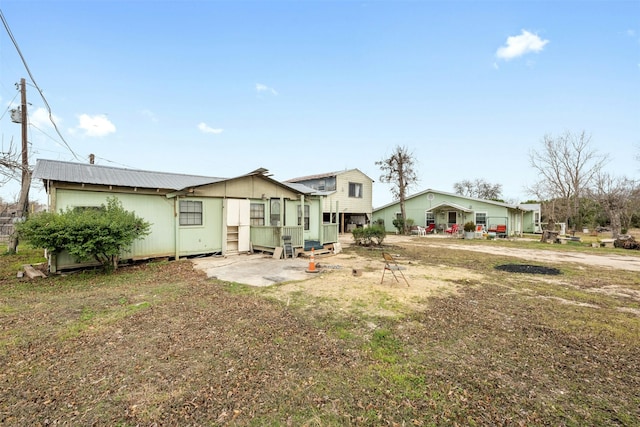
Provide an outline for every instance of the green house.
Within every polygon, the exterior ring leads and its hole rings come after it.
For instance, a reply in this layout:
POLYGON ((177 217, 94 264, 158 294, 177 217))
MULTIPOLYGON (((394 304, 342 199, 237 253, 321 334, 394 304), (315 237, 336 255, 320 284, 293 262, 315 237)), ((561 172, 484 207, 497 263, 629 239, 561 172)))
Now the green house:
MULTIPOLYGON (((34 180, 42 180, 48 196, 48 210, 55 212, 75 207, 96 207, 106 203, 107 199, 116 196, 124 208, 151 223, 151 234, 135 242, 128 253, 122 254, 121 260, 136 260, 162 257, 177 258, 196 255, 215 254, 229 255, 257 250, 272 252, 278 247, 283 247, 283 236, 290 238, 292 247, 299 252, 312 248, 318 248, 338 241, 338 224, 323 222, 324 196, 312 188, 279 182, 271 178, 266 169, 261 169, 233 178, 220 178, 138 170, 39 159, 33 173, 34 180)), ((50 272, 82 266, 65 253, 49 255, 50 272)))
MULTIPOLYGON (((504 234, 508 236, 519 235, 523 233, 540 233, 540 204, 525 204, 513 205, 494 201, 473 198, 431 189, 406 197, 405 204, 406 218, 413 220, 414 224, 425 227, 431 225, 435 233, 444 233, 446 229, 450 231, 456 223, 460 234, 465 223, 472 222, 486 231, 495 230, 497 226, 503 226, 504 234)), ((393 202, 373 210, 373 221, 383 222, 386 232, 392 232, 397 231, 392 222, 401 216, 400 206, 399 202, 393 202)))

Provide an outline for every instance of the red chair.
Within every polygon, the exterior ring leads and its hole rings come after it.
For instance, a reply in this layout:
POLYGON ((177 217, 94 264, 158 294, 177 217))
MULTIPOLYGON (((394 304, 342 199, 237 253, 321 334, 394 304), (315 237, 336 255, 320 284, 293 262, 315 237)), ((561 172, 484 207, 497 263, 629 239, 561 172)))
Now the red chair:
POLYGON ((453 224, 451 227, 446 229, 445 232, 453 236, 457 234, 459 229, 459 225, 457 224, 453 224))
POLYGON ((435 223, 430 223, 425 229, 425 233, 427 234, 436 232, 435 231, 435 223))

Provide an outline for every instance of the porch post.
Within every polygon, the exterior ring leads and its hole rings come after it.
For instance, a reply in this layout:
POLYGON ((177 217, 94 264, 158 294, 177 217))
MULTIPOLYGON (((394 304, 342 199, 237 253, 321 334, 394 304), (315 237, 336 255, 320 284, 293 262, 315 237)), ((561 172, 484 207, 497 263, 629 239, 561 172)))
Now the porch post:
POLYGON ((180 196, 176 196, 174 199, 174 236, 175 242, 174 246, 175 252, 175 260, 179 260, 180 247, 179 249, 180 244, 179 221, 179 202, 180 196))
POLYGON ((325 243, 324 242, 324 231, 323 212, 324 196, 320 196, 318 209, 319 211, 319 216, 320 220, 319 225, 319 236, 321 244, 325 243))

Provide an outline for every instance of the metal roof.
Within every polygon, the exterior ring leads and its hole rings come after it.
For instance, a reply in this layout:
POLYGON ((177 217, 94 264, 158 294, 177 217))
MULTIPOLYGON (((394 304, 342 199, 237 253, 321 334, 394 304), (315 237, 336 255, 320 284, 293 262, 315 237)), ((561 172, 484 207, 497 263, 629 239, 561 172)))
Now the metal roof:
MULTIPOLYGON (((353 169, 346 169, 341 171, 337 171, 305 176, 293 178, 287 180, 284 182, 291 183, 295 183, 312 180, 324 178, 333 177, 349 172, 356 171, 362 173, 359 169, 355 168, 353 169)), ((365 176, 367 175, 363 173, 365 176)), ((372 179, 368 177, 368 175, 367 178, 372 179)))
POLYGON ((335 191, 322 191, 316 190, 303 184, 290 182, 285 182, 282 184, 300 193, 311 195, 317 195, 326 196, 335 193, 335 191))
MULTIPOLYGON (((455 197, 490 204, 507 208, 512 209, 529 211, 532 210, 538 210, 533 207, 529 207, 528 205, 524 204, 520 205, 516 205, 484 199, 480 199, 461 195, 442 191, 439 191, 430 188, 410 196, 407 196, 405 200, 409 200, 418 197, 422 196, 431 192, 447 196, 455 197)), ((400 201, 396 200, 379 207, 373 209, 377 211, 399 203, 400 201)))
POLYGON ((33 178, 37 179, 77 183, 120 186, 138 188, 157 188, 175 190, 181 190, 186 188, 204 185, 226 180, 226 178, 220 178, 160 172, 121 168, 98 165, 41 159, 38 159, 33 174, 33 178))

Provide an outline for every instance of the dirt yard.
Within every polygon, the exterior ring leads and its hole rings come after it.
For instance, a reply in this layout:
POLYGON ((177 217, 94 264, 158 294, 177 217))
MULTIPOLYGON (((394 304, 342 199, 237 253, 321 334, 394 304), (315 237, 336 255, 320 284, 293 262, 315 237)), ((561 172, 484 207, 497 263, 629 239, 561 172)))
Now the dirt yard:
MULTIPOLYGON (((292 294, 301 293, 322 299, 343 310, 361 310, 370 315, 385 316, 396 316, 419 309, 429 297, 455 294, 461 286, 481 283, 486 279, 483 274, 468 268, 418 262, 394 252, 393 248, 421 247, 440 248, 450 250, 480 252, 517 259, 529 263, 539 263, 561 266, 567 263, 621 270, 640 271, 640 257, 615 255, 512 248, 496 245, 466 245, 449 238, 404 236, 389 235, 385 241, 385 246, 402 269, 394 275, 390 271, 386 271, 383 279, 384 263, 381 249, 376 251, 381 255, 372 258, 344 252, 333 255, 317 256, 315 264, 319 273, 313 274, 307 273, 309 260, 304 258, 281 260, 275 260, 265 255, 258 255, 211 259, 205 258, 193 260, 196 268, 203 270, 212 278, 257 286, 279 285, 270 291, 278 299, 285 302, 290 301, 292 294)), ((341 244, 344 249, 351 245, 351 235, 341 236, 341 244)), ((552 277, 538 279, 557 284, 560 279, 552 277)))

